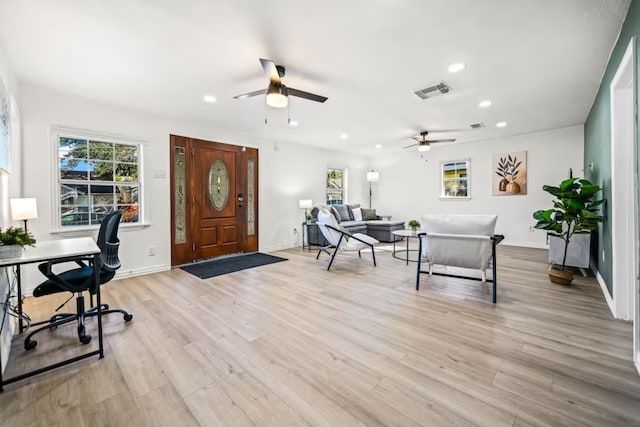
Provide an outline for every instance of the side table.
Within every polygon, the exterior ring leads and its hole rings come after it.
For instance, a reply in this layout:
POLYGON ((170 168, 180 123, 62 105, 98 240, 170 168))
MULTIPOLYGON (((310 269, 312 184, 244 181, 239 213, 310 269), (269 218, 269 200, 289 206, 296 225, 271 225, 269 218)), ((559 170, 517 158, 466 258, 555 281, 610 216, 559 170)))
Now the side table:
POLYGON ((413 262, 417 262, 420 256, 418 249, 409 249, 409 240, 412 238, 419 238, 418 234, 424 231, 422 230, 414 230, 406 229, 404 230, 400 230, 392 231, 392 234, 406 239, 406 249, 396 250, 396 241, 393 242, 393 249, 392 256, 397 259, 404 260, 408 266, 409 261, 413 262), (417 256, 414 260, 410 258, 410 253, 414 253, 412 252, 417 252, 417 256), (397 253, 403 253, 406 255, 404 257, 398 256, 397 253))

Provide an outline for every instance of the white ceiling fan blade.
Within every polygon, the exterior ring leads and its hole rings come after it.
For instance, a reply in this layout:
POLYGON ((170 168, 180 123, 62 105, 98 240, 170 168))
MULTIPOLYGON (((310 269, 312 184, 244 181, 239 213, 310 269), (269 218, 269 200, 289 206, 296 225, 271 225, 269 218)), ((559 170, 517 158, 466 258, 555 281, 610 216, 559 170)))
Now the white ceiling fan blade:
POLYGON ((281 80, 275 63, 273 61, 261 58, 260 57, 260 62, 266 74, 267 73, 270 77, 271 81, 276 83, 281 84, 281 80))

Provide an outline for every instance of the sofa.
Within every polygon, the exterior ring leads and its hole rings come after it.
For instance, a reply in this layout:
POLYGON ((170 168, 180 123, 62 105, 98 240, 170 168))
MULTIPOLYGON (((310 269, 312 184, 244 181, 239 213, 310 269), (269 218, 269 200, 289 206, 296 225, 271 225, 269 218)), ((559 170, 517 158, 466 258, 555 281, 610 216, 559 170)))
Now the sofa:
POLYGON ((497 285, 496 268, 496 245, 502 241, 504 236, 494 234, 498 215, 428 215, 423 217, 423 232, 420 233, 419 254, 416 279, 416 290, 419 290, 420 280, 420 274, 451 276, 492 282, 493 286, 492 299, 496 304, 496 289, 497 285), (481 278, 462 276, 456 274, 440 273, 433 272, 433 265, 440 265, 456 267, 467 269, 480 270, 482 274, 481 278), (486 272, 490 267, 492 271, 491 279, 487 281, 486 272), (428 270, 422 270, 422 264, 428 263, 428 270))
MULTIPOLYGON (((402 239, 401 237, 393 235, 392 231, 400 230, 405 228, 405 221, 398 221, 384 220, 376 214, 375 209, 371 209, 361 208, 359 204, 341 204, 325 206, 335 217, 339 225, 345 228, 352 234, 357 233, 365 234, 382 242, 394 242, 402 239), (357 217, 358 208, 361 212, 361 218, 357 217)), ((319 211, 319 207, 314 207, 311 212, 313 218, 307 226, 308 238, 308 244, 313 245, 322 246, 326 244, 325 240, 317 225, 317 216, 319 211)))

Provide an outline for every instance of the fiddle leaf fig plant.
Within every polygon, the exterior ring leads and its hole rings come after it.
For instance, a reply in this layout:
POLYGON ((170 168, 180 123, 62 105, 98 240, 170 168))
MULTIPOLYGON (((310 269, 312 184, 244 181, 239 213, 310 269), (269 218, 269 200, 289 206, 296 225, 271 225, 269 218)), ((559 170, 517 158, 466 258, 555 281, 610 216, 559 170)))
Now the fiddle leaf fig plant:
POLYGON ((597 229, 598 224, 605 219, 599 213, 600 207, 605 199, 594 200, 597 193, 601 191, 600 187, 585 179, 570 178, 561 182, 558 187, 546 185, 542 189, 557 198, 553 201, 553 208, 534 212, 533 217, 538 221, 534 228, 545 230, 551 235, 562 239, 565 243, 562 265, 560 270, 565 271, 568 246, 573 234, 589 234, 597 229))

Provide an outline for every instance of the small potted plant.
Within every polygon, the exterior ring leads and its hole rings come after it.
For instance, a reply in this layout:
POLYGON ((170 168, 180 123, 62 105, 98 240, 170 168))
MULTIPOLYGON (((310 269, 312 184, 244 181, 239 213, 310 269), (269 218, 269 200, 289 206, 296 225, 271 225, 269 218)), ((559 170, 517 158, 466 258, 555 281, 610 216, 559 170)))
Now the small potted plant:
POLYGON ((603 222, 603 216, 598 214, 599 208, 605 199, 594 200, 596 193, 602 191, 600 187, 585 179, 572 178, 562 181, 559 187, 544 185, 543 190, 555 196, 552 209, 534 211, 533 218, 538 221, 534 228, 546 230, 549 235, 557 237, 564 241, 564 251, 562 265, 552 264, 548 274, 551 282, 566 285, 570 285, 573 279, 573 272, 566 269, 567 250, 571 239, 574 234, 588 234, 597 229, 598 223, 603 222))
POLYGON ((312 221, 313 217, 310 213, 307 213, 305 216, 306 222, 309 223, 312 221))
POLYGON ((3 231, 0 228, 0 258, 15 258, 20 256, 24 247, 28 245, 31 246, 35 245, 36 241, 31 233, 21 228, 11 227, 3 231))
POLYGON ((410 220, 407 225, 414 232, 421 227, 421 225, 419 221, 415 220, 410 220))

